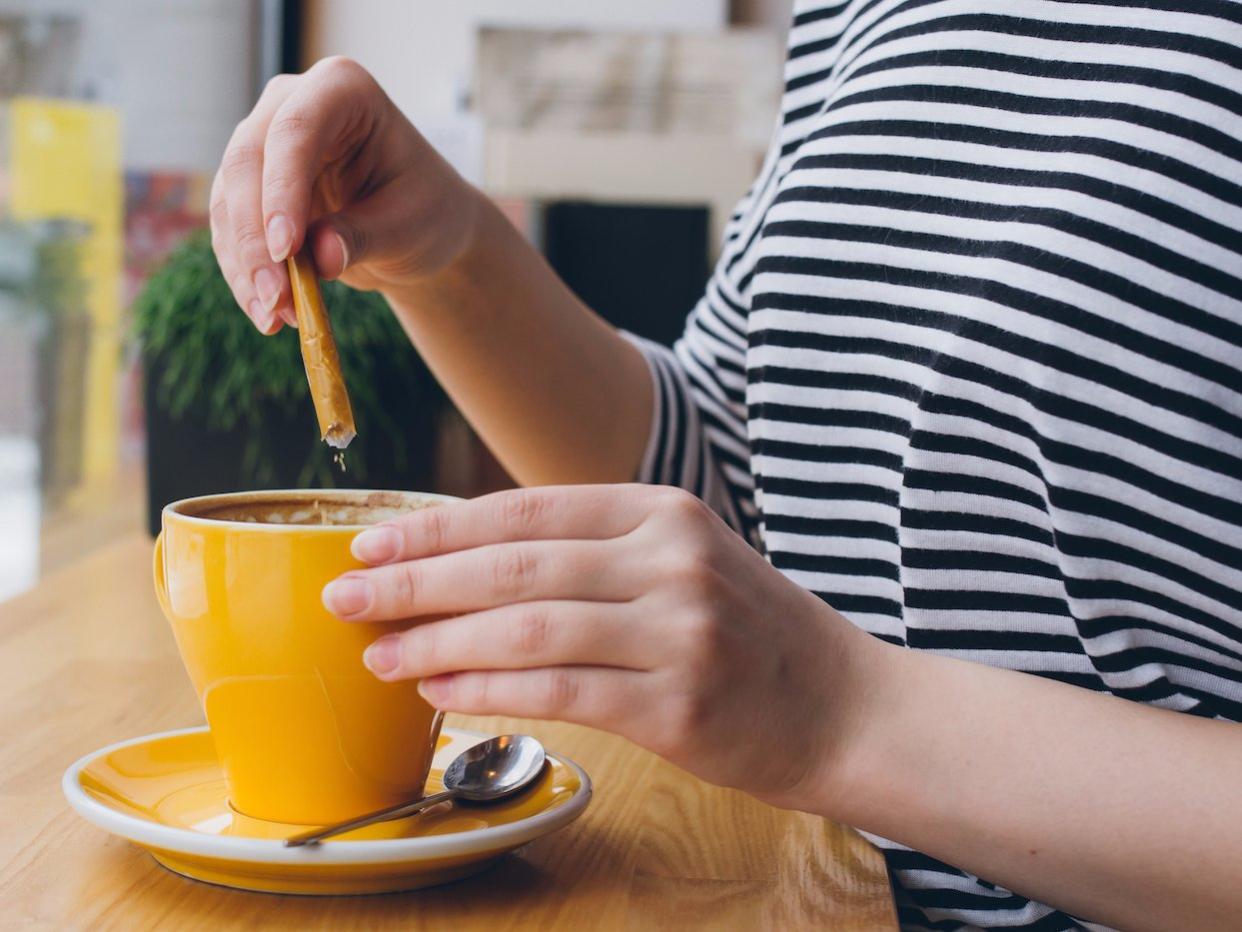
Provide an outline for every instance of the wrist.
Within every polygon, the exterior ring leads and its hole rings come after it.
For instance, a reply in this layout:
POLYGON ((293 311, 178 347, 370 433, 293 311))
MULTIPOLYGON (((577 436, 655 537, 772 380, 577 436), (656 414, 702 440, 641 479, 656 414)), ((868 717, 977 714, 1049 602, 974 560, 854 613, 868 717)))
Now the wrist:
POLYGON ((886 757, 890 739, 897 727, 896 717, 908 679, 905 667, 911 651, 882 641, 846 622, 849 626, 838 652, 829 712, 825 715, 819 763, 799 790, 797 807, 853 826, 865 822, 865 815, 886 792, 885 775, 890 772, 886 757))
POLYGON ((451 218, 455 231, 452 244, 440 262, 435 263, 431 271, 419 271, 379 290, 395 309, 424 307, 433 302, 436 296, 450 296, 454 291, 478 281, 478 275, 485 274, 489 255, 494 254, 497 247, 497 237, 503 226, 511 226, 491 200, 474 186, 463 181, 461 192, 454 196, 452 206, 444 210, 444 215, 451 218))

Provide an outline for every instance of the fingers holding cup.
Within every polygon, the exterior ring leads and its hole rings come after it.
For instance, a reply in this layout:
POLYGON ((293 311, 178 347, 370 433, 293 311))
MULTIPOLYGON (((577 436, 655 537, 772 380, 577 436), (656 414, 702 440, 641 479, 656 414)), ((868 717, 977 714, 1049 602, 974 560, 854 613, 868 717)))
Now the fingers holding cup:
POLYGON ((419 510, 368 529, 355 538, 352 550, 355 557, 373 565, 412 560, 508 542, 551 540, 604 540, 624 536, 640 525, 643 515, 642 501, 650 497, 649 488, 641 486, 573 486, 507 490, 441 508, 419 510))
POLYGON ((466 612, 537 600, 583 600, 605 602, 625 602, 641 594, 641 573, 628 558, 627 550, 609 541, 552 540, 494 544, 422 559, 399 562, 351 572, 329 583, 322 595, 327 609, 346 621, 391 621, 438 614, 466 612))
POLYGON ((636 714, 650 699, 650 687, 643 681, 653 674, 607 668, 562 666, 525 670, 473 671, 426 679, 419 684, 419 691, 430 704, 443 711, 475 715, 505 714, 519 717, 570 722, 611 731, 633 740, 641 730, 641 715, 636 714))
POLYGON ((364 662, 379 678, 388 681, 439 676, 472 670, 526 669, 564 665, 584 665, 642 670, 654 667, 660 661, 660 642, 631 603, 600 603, 565 600, 525 602, 418 625, 400 633, 387 635, 373 643, 364 654, 364 662))

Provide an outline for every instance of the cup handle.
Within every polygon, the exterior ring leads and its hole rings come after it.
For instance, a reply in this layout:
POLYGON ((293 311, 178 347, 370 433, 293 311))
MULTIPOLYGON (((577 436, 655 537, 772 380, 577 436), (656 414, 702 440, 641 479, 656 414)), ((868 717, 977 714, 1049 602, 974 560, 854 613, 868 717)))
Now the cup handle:
POLYGON ((162 529, 157 537, 154 545, 153 564, 154 587, 157 599, 165 616, 171 619, 171 613, 165 573, 164 548, 164 533, 162 529))
POLYGON ((429 747, 426 766, 420 782, 420 797, 426 792, 426 782, 429 776, 433 759, 435 755, 444 718, 444 712, 437 709, 434 714, 430 731, 429 747))

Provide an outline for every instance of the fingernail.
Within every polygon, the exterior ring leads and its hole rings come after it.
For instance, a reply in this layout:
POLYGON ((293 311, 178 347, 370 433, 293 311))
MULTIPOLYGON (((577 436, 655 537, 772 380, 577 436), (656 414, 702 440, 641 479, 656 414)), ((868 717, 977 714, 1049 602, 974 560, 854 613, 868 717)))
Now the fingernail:
POLYGON ((381 675, 394 671, 398 667, 400 650, 399 639, 395 636, 388 636, 374 642, 365 649, 363 656, 363 662, 374 674, 381 675))
POLYGON ((263 335, 270 335, 278 329, 276 315, 273 311, 264 308, 259 300, 253 299, 250 305, 250 309, 255 325, 263 335))
POLYGON ((272 259, 276 262, 283 262, 288 256, 292 247, 293 237, 293 226, 284 214, 277 213, 270 218, 267 225, 267 242, 272 259))
POLYGON ((398 557, 402 537, 394 527, 375 527, 359 533, 352 541, 351 552, 358 559, 369 564, 384 564, 398 557))
POLYGON ((266 333, 271 328, 272 320, 272 316, 271 312, 265 309, 259 300, 256 298, 250 301, 248 307, 248 313, 257 329, 262 333, 266 333))
POLYGON ((433 706, 437 706, 448 701, 450 695, 452 675, 450 674, 421 680, 417 687, 420 694, 433 706))
POLYGON ((323 589, 322 600, 328 610, 339 616, 346 616, 360 613, 370 606, 372 599, 372 587, 369 581, 356 577, 343 577, 332 581, 323 589))
POLYGON ((345 239, 338 233, 333 233, 336 239, 341 253, 341 274, 349 267, 350 258, 345 239))
POLYGON ((254 286, 263 305, 268 311, 273 310, 279 298, 280 290, 280 283, 275 273, 270 268, 262 268, 254 275, 254 286))

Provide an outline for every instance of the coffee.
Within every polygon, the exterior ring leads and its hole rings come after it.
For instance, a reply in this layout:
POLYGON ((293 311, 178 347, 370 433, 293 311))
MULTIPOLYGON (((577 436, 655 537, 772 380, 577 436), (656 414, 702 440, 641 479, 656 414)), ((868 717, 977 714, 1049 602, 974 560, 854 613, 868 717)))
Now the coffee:
POLYGON ((326 491, 304 491, 241 493, 186 501, 173 506, 176 513, 186 516, 220 521, 278 525, 350 527, 360 527, 395 519, 413 510, 437 505, 437 501, 420 494, 388 491, 359 491, 330 490, 326 491))

